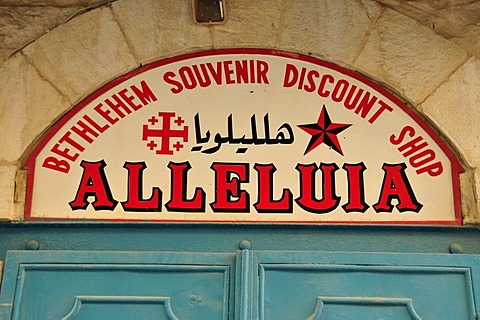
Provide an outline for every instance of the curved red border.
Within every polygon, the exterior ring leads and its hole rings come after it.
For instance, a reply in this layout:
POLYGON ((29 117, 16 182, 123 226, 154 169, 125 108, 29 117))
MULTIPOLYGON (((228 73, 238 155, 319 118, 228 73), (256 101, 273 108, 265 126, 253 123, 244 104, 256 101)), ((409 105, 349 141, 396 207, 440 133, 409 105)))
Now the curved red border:
MULTIPOLYGON (((63 220, 61 219, 44 219, 31 217, 31 212, 33 185, 35 162, 37 156, 43 148, 64 124, 87 105, 102 94, 125 81, 146 71, 172 63, 199 57, 234 54, 249 54, 279 56, 304 61, 334 70, 362 82, 366 85, 379 92, 385 96, 393 102, 413 120, 426 131, 442 150, 451 162, 453 191, 455 211, 455 220, 451 221, 421 221, 411 222, 397 221, 351 222, 347 224, 427 224, 450 225, 462 224, 462 220, 460 200, 460 191, 459 176, 464 170, 459 161, 453 152, 431 127, 424 122, 419 115, 405 105, 393 94, 378 84, 362 75, 351 70, 342 67, 333 63, 309 56, 296 53, 266 49, 225 49, 211 50, 185 54, 160 60, 141 67, 121 76, 105 85, 91 94, 70 110, 59 120, 55 123, 40 141, 28 157, 23 166, 28 171, 25 207, 25 212, 24 216, 25 220, 63 220)), ((208 222, 215 222, 236 223, 238 222, 218 221, 213 220, 211 221, 180 221, 183 222, 193 222, 197 223, 208 222)), ((310 223, 326 224, 330 223, 343 224, 341 221, 337 222, 314 221, 310 223)), ((261 221, 245 221, 244 223, 258 223, 261 221)), ((293 222, 271 222, 276 224, 280 223, 289 224, 293 222)), ((160 220, 166 222, 181 222, 178 221, 160 220)), ((138 221, 136 220, 117 220, 120 221, 138 221)))

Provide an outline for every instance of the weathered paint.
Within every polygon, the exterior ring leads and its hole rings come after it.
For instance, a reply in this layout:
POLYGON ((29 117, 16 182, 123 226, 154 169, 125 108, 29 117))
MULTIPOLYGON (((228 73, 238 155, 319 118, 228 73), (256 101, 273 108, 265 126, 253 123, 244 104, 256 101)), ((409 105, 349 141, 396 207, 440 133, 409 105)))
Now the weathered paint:
POLYGON ((265 319, 370 319, 374 318, 407 319, 473 319, 477 317, 478 284, 480 280, 480 267, 477 256, 441 254, 404 254, 328 252, 320 251, 258 250, 243 240, 238 248, 229 253, 203 252, 147 252, 109 251, 93 252, 71 251, 12 251, 8 254, 0 305, 0 313, 4 319, 46 319, 50 318, 75 319, 115 319, 119 317, 123 319, 148 319, 163 314, 165 319, 240 319, 244 320, 265 319), (40 290, 49 294, 39 294, 40 290))
POLYGON ((478 227, 462 227, 390 226, 370 226, 354 225, 350 226, 328 225, 316 225, 310 226, 300 225, 278 226, 255 225, 169 224, 162 225, 139 223, 108 224, 102 223, 26 223, 19 224, 1 223, 0 260, 4 259, 7 250, 25 250, 28 240, 36 240, 39 244, 39 250, 76 250, 87 251, 91 250, 124 251, 202 251, 229 252, 237 247, 240 241, 248 239, 257 250, 343 251, 417 253, 449 253, 449 248, 452 243, 462 243, 464 254, 480 254, 480 235, 478 227))

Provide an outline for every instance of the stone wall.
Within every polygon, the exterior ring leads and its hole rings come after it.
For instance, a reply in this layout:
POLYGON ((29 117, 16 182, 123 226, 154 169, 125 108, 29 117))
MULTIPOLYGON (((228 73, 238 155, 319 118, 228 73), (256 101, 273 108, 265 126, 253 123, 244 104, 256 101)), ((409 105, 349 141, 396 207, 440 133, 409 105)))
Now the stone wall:
MULTIPOLYGON (((368 0, 325 0, 309 1, 275 0, 227 0, 226 23, 215 25, 199 25, 194 23, 191 0, 121 0, 105 3, 101 1, 72 1, 21 1, 26 5, 57 13, 68 21, 45 22, 43 14, 29 28, 38 28, 35 38, 25 40, 25 45, 0 54, 5 61, 0 70, 0 129, 0 219, 21 220, 25 193, 25 172, 20 169, 25 157, 49 126, 83 98, 111 80, 146 63, 179 54, 209 49, 239 47, 269 48, 308 54, 358 71, 390 89, 404 99, 435 127, 457 153, 467 171, 462 177, 462 208, 466 223, 480 222, 480 128, 480 61, 458 44, 443 37, 421 23, 381 4, 368 0), (81 9, 92 5, 88 11, 81 9)), ((0 0, 0 7, 12 10, 19 9, 16 1, 0 0)))

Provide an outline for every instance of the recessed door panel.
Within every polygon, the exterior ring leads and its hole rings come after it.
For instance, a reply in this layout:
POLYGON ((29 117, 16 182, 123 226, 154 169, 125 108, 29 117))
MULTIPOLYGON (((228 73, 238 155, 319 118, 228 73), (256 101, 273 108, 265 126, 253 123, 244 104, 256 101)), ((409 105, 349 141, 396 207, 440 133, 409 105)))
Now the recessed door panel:
POLYGON ((353 317, 357 320, 370 320, 374 319, 391 320, 419 320, 421 319, 416 312, 413 306, 412 300, 407 298, 364 297, 318 297, 316 307, 314 312, 308 319, 317 320, 326 319, 333 320, 350 319, 353 317))
POLYGON ((171 307, 171 298, 167 297, 131 296, 76 296, 75 302, 71 311, 63 319, 67 320, 74 319, 78 320, 101 319, 132 319, 152 320, 157 319, 178 320, 171 307))
POLYGON ((227 319, 229 311, 231 266, 233 262, 233 255, 200 254, 196 257, 192 254, 137 254, 99 253, 90 253, 85 256, 82 262, 71 261, 65 254, 51 257, 58 263, 46 263, 42 258, 48 258, 44 255, 33 255, 30 262, 24 261, 18 265, 18 279, 16 284, 12 314, 13 319, 68 319, 136 320, 217 319, 227 319))
POLYGON ((318 320, 325 319, 334 320, 409 319, 460 320, 475 319, 474 293, 472 267, 467 265, 465 257, 435 256, 435 263, 430 266, 432 256, 412 255, 389 255, 367 254, 362 255, 343 253, 336 254, 316 253, 258 253, 254 255, 258 282, 258 314, 260 319, 307 319, 318 320))

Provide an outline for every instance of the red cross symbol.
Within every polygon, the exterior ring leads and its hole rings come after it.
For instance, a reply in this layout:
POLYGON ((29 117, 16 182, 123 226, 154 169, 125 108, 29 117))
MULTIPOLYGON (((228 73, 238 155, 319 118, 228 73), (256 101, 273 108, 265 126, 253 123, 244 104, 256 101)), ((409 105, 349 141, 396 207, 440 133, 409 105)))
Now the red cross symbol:
POLYGON ((147 121, 150 122, 151 125, 154 125, 160 121, 154 116, 153 116, 147 121))
POLYGON ((179 116, 174 122, 178 125, 176 126, 181 126, 185 121, 179 116))
MULTIPOLYGON (((171 126, 172 118, 176 117, 176 112, 159 112, 158 117, 162 120, 158 120, 154 115, 147 121, 153 125, 160 121, 161 125, 161 129, 157 129, 151 128, 147 125, 143 125, 143 129, 142 140, 145 141, 151 140, 147 145, 151 150, 158 146, 151 138, 161 138, 160 148, 155 150, 156 154, 172 155, 174 151, 170 149, 170 145, 178 151, 184 146, 178 140, 173 146, 170 142, 170 138, 181 138, 184 142, 188 142, 188 126, 185 126, 181 129, 172 129, 171 126)), ((173 121, 177 126, 181 127, 185 121, 181 117, 177 117, 177 119, 173 121)))
POLYGON ((175 150, 178 151, 185 146, 178 141, 173 145, 173 148, 177 149, 175 150))
POLYGON ((152 139, 151 142, 150 140, 148 144, 147 142, 147 147, 149 147, 151 151, 152 150, 153 150, 158 146, 152 139))

